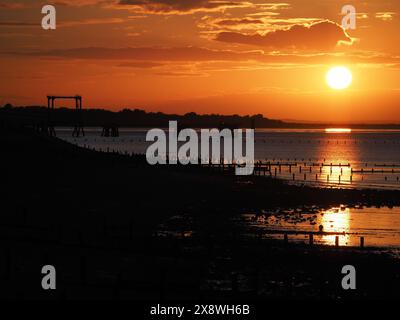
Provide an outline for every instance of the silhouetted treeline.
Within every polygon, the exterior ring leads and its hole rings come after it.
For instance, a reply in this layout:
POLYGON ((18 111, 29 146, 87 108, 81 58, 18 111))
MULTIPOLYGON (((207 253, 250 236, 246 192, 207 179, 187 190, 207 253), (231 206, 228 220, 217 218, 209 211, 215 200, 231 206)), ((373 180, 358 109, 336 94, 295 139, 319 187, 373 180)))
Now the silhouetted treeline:
MULTIPOLYGON (((177 120, 180 128, 188 127, 193 128, 261 128, 320 128, 334 126, 328 123, 326 124, 285 122, 280 120, 269 119, 260 114, 243 116, 237 115, 230 115, 210 114, 202 115, 191 112, 184 115, 148 112, 138 109, 124 109, 117 112, 101 109, 83 109, 81 118, 85 127, 96 127, 110 125, 122 127, 168 127, 168 121, 177 120)), ((25 125, 36 125, 48 121, 48 111, 46 107, 35 106, 19 107, 13 107, 9 104, 0 109, 0 122, 14 122, 25 125)), ((71 126, 75 124, 77 117, 76 109, 66 108, 58 108, 51 112, 51 120, 54 125, 59 126, 71 126)), ((346 125, 342 124, 341 126, 348 126, 352 128, 391 129, 400 129, 400 124, 350 124, 346 125)))
MULTIPOLYGON (((285 124, 281 121, 268 119, 259 114, 250 116, 228 115, 210 114, 212 115, 201 115, 194 113, 188 113, 183 115, 147 112, 143 110, 135 109, 134 110, 126 109, 117 112, 101 109, 87 109, 82 111, 82 118, 84 126, 102 126, 110 124, 116 125, 122 127, 167 127, 170 120, 177 120, 180 127, 208 128, 217 127, 249 128, 254 126, 259 127, 274 127, 279 128, 285 124)), ((43 107, 10 107, 4 108, 0 111, 2 115, 8 118, 28 122, 39 123, 47 120, 48 114, 47 108, 43 107)), ((58 108, 51 112, 51 118, 53 123, 58 126, 69 126, 73 124, 76 119, 77 111, 73 109, 62 108, 58 108)))

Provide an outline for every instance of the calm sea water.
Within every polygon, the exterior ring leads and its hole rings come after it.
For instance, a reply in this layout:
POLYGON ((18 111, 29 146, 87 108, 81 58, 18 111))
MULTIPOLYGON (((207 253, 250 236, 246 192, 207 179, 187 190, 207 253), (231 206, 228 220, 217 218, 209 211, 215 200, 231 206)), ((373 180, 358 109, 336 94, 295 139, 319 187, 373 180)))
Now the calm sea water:
MULTIPOLYGON (((260 129, 255 132, 255 160, 272 163, 270 175, 298 184, 303 183, 309 184, 328 185, 334 187, 344 187, 383 188, 396 189, 400 188, 400 130, 354 130, 350 133, 328 133, 323 129, 303 130, 297 129, 283 130, 260 129)), ((120 136, 116 138, 110 138, 101 137, 101 128, 86 128, 86 137, 73 138, 71 128, 58 128, 57 133, 60 138, 81 146, 86 146, 101 151, 115 151, 133 153, 145 153, 150 143, 144 140, 148 129, 120 129, 120 136)))
MULTIPOLYGON (((324 129, 316 130, 264 130, 255 131, 255 159, 271 163, 271 176, 297 184, 307 184, 346 188, 359 188, 400 189, 400 131, 396 130, 385 131, 381 130, 354 130, 349 133, 327 133, 324 129)), ((318 231, 318 227, 322 224, 324 231, 341 233, 339 241, 341 245, 359 245, 360 237, 364 235, 366 246, 400 247, 400 208, 351 208, 344 207, 325 210, 313 209, 312 212, 301 210, 293 211, 288 215, 281 212, 267 212, 260 215, 243 215, 242 219, 249 228, 261 228, 267 231, 318 231)), ((133 153, 145 153, 150 143, 145 141, 147 129, 120 129, 120 138, 109 138, 101 137, 101 128, 87 128, 85 137, 73 138, 71 128, 58 128, 57 133, 58 137, 75 144, 105 152, 114 151, 133 153)), ((334 245, 336 235, 326 234, 315 237, 315 242, 334 245)), ((289 236, 290 241, 307 241, 307 235, 301 234, 289 236)), ((282 237, 282 235, 271 232, 269 237, 282 237)), ((186 234, 191 235, 191 230, 186 234)))

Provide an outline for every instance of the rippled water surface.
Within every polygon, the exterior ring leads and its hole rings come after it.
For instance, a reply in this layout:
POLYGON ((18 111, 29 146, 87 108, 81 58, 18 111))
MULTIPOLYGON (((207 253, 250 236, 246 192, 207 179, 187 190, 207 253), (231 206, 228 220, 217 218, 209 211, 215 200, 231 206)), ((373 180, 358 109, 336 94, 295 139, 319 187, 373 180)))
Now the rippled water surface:
MULTIPOLYGON (((271 165, 271 170, 265 174, 290 181, 297 184, 301 183, 347 187, 384 188, 396 189, 400 187, 400 131, 394 130, 353 130, 349 132, 327 132, 323 129, 304 130, 300 129, 281 130, 259 129, 255 135, 255 159, 271 165)), ((56 131, 59 137, 73 143, 103 151, 115 151, 133 153, 144 153, 151 142, 146 142, 146 134, 149 129, 120 129, 120 137, 101 137, 101 128, 86 128, 86 137, 73 138, 71 128, 60 128, 56 131)))

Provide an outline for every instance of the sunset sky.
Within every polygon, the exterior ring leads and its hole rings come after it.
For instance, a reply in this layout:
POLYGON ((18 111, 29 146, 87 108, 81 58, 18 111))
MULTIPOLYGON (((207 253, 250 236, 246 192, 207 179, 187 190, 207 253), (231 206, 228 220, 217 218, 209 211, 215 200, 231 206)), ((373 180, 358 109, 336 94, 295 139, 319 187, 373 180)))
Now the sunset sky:
POLYGON ((221 0, 63 0, 56 1, 16 0, 0 1, 0 104, 11 103, 15 105, 45 105, 47 94, 82 94, 85 108, 100 107, 111 109, 134 108, 172 113, 184 113, 193 111, 199 113, 247 114, 260 113, 270 118, 312 121, 346 122, 400 122, 400 0, 312 0, 290 0, 282 2, 221 0), (344 65, 352 72, 353 82, 349 88, 339 91, 328 88, 324 77, 331 66, 344 65), (57 30, 43 30, 41 26, 41 7, 45 4, 54 4, 57 10, 57 30), (341 8, 350 3, 357 9, 357 29, 345 31, 341 27, 341 8))

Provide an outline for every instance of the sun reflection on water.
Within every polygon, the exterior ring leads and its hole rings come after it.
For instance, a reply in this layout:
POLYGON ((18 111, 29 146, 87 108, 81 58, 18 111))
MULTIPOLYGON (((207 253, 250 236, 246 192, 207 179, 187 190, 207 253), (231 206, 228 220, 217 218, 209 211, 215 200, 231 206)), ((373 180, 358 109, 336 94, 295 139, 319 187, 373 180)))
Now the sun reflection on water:
POLYGON ((353 131, 349 128, 326 128, 325 131, 327 133, 350 133, 353 131))
MULTIPOLYGON (((339 242, 342 244, 347 244, 349 241, 349 236, 348 234, 350 230, 351 213, 349 208, 340 207, 338 208, 333 208, 324 212, 320 217, 320 223, 323 227, 323 232, 331 232, 342 233, 344 234, 339 236, 339 242)), ((336 235, 327 235, 323 234, 321 238, 321 242, 325 244, 331 245, 335 245, 335 239, 336 235)))
MULTIPOLYGON (((353 174, 352 169, 355 164, 359 162, 359 146, 352 144, 348 138, 342 139, 339 134, 338 136, 334 136, 337 140, 336 142, 320 144, 318 148, 319 158, 324 159, 324 164, 320 170, 319 180, 329 184, 350 185, 354 182, 356 182, 356 178, 353 174)), ((333 133, 341 133, 338 131, 329 131, 333 133)), ((334 130, 340 130, 338 129, 331 129, 334 130)), ((348 130, 346 129, 339 129, 342 130, 348 130)), ((343 133, 346 131, 341 131, 343 133)))

